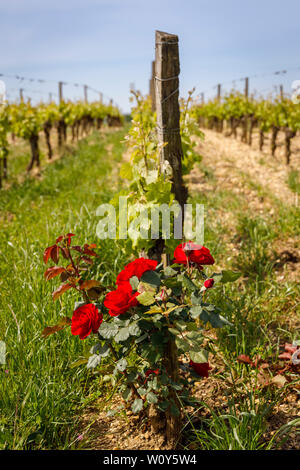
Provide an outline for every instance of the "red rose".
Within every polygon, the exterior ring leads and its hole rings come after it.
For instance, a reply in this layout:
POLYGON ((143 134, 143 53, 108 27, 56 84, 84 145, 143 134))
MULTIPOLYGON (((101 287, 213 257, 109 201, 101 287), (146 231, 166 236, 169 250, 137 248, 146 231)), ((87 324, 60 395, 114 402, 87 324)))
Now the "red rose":
POLYGON ((189 364, 199 376, 204 377, 208 377, 209 375, 208 371, 211 370, 211 367, 210 367, 208 362, 204 363, 195 363, 192 361, 191 360, 189 364))
POLYGON ((118 275, 116 281, 117 286, 121 286, 125 283, 129 282, 131 277, 136 276, 139 280, 145 272, 151 270, 155 270, 157 265, 157 261, 149 259, 146 259, 142 257, 135 260, 126 265, 122 271, 118 275))
POLYGON ((160 369, 152 370, 154 369, 151 369, 147 370, 145 374, 147 378, 150 374, 153 374, 158 375, 160 371, 158 370, 160 369))
POLYGON ((105 298, 104 303, 105 307, 109 309, 109 315, 113 316, 117 316, 124 313, 130 309, 138 304, 136 297, 140 294, 139 292, 133 293, 131 286, 128 282, 123 284, 115 290, 108 293, 105 298))
POLYGON ((212 288, 214 284, 214 279, 212 278, 208 278, 210 279, 206 279, 204 283, 204 287, 207 289, 212 288))
POLYGON ((174 263, 181 264, 187 264, 187 260, 188 260, 199 265, 210 265, 215 263, 214 259, 211 255, 209 250, 205 247, 200 245, 194 244, 192 241, 187 243, 181 244, 177 246, 174 252, 174 263))
POLYGON ((99 311, 95 305, 90 303, 91 304, 86 304, 78 308, 73 312, 71 328, 71 333, 74 335, 79 335, 79 338, 83 340, 92 333, 97 333, 103 319, 103 315, 99 311))

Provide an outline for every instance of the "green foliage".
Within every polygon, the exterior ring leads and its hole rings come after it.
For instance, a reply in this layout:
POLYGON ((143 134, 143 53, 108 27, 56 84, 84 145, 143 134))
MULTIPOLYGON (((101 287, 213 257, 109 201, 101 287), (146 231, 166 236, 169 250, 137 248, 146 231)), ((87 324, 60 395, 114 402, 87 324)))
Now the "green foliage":
POLYGON ((220 100, 214 99, 204 104, 192 107, 192 112, 196 119, 203 118, 207 121, 208 126, 212 124, 215 120, 219 122, 228 121, 233 118, 240 121, 243 117, 252 117, 263 132, 268 132, 274 126, 284 129, 288 128, 293 131, 299 130, 300 126, 300 108, 288 99, 281 99, 277 98, 273 101, 269 99, 261 99, 255 100, 254 98, 248 99, 242 93, 233 91, 220 100))
POLYGON ((6 105, 1 105, 0 103, 0 160, 7 156, 9 151, 9 146, 8 142, 7 135, 9 131, 10 122, 9 115, 9 107, 6 105))
MULTIPOLYGON (((132 110, 132 120, 131 127, 125 139, 128 149, 129 160, 122 165, 120 172, 121 178, 127 180, 128 187, 115 196, 111 202, 115 205, 117 212, 119 208, 119 196, 126 196, 129 218, 129 226, 136 217, 136 209, 150 215, 150 209, 155 205, 160 206, 164 204, 170 207, 176 202, 172 190, 172 169, 167 161, 161 162, 161 146, 158 142, 156 128, 156 114, 152 112, 150 97, 144 97, 138 92, 132 92, 136 103, 132 110)), ((183 154, 182 169, 183 174, 188 174, 196 162, 201 161, 201 157, 197 153, 195 149, 196 144, 193 139, 193 135, 203 136, 193 115, 190 111, 191 97, 191 91, 187 101, 181 100, 181 118, 180 123, 183 154)), ((120 241, 119 246, 126 250, 128 254, 133 252, 138 253, 142 250, 146 251, 154 244, 150 237, 151 221, 145 228, 139 224, 129 228, 130 239, 120 241)), ((166 249, 170 253, 174 248, 174 239, 165 239, 166 249)), ((165 238, 165 234, 160 230, 159 237, 165 238)), ((173 219, 171 219, 171 234, 173 231, 173 219)))

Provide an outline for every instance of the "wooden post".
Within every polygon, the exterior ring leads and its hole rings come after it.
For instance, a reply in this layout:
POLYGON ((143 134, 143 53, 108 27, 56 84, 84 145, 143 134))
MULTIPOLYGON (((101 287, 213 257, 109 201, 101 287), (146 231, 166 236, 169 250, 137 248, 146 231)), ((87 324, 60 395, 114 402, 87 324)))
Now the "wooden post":
POLYGON ((100 92, 99 95, 99 99, 100 103, 103 103, 103 93, 100 92))
POLYGON ((161 151, 161 165, 166 159, 169 163, 173 171, 173 192, 182 209, 182 215, 184 212, 184 204, 186 203, 188 194, 183 182, 182 173, 182 161, 183 155, 180 131, 180 111, 178 99, 179 95, 179 80, 178 76, 180 71, 178 43, 178 36, 158 31, 156 31, 156 49, 155 72, 155 89, 157 120, 157 128, 158 142, 165 145, 161 151))
POLYGON ((52 101, 52 94, 50 91, 49 96, 49 103, 53 102, 52 101))
POLYGON ((249 91, 249 79, 247 76, 245 79, 245 88, 244 93, 246 98, 248 99, 249 91))
POLYGON ((20 102, 23 103, 24 101, 23 92, 23 88, 20 88, 19 93, 20 91, 20 102))
POLYGON ((88 89, 87 85, 84 85, 84 102, 86 103, 88 102, 87 89, 88 89))
POLYGON ((203 106, 204 102, 204 94, 202 91, 201 96, 201 103, 203 106))
POLYGON ((282 101, 284 99, 284 95, 283 86, 281 83, 280 88, 280 97, 282 101))
MULTIPOLYGON (((182 218, 184 215, 184 205, 187 201, 187 190, 183 183, 182 172, 182 161, 183 155, 180 130, 179 83, 179 75, 180 71, 178 41, 178 36, 160 31, 156 31, 155 41, 156 39, 155 74, 155 96, 157 116, 157 130, 158 142, 164 145, 161 150, 161 165, 166 159, 169 163, 173 171, 173 191, 178 202, 182 209, 182 218)), ((164 365, 167 373, 173 382, 178 382, 179 371, 178 366, 178 358, 176 345, 174 339, 170 338, 166 346, 164 365)), ((179 439, 181 428, 181 413, 177 416, 172 415, 168 408, 166 412, 166 439, 170 449, 174 449, 179 439)), ((173 401, 180 411, 180 406, 174 389, 169 389, 169 399, 173 401)))
POLYGON ((61 80, 58 84, 59 99, 59 103, 61 103, 63 100, 63 83, 61 80))
POLYGON ((217 100, 220 101, 221 97, 221 84, 218 84, 217 87, 217 100))
MULTIPOLYGON (((245 114, 242 118, 242 122, 243 128, 241 140, 246 143, 247 143, 248 139, 247 135, 248 131, 248 116, 246 115, 245 114)), ((244 95, 246 99, 247 100, 248 100, 249 88, 249 79, 247 76, 245 79, 245 84, 244 95)))
POLYGON ((151 78, 149 82, 149 93, 151 98, 152 108, 153 113, 156 109, 155 98, 155 61, 152 61, 151 66, 151 78))

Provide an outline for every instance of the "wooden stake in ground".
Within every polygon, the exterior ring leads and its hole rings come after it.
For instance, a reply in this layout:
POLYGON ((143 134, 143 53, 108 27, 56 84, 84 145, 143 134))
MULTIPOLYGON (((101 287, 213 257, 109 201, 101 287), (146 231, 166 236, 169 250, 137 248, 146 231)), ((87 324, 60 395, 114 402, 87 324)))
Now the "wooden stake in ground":
MULTIPOLYGON (((249 116, 245 115, 242 120, 243 128, 242 137, 242 141, 246 143, 247 143, 248 139, 248 135, 247 137, 248 131, 248 117, 249 116)), ((247 76, 245 79, 245 84, 244 95, 246 99, 247 100, 248 100, 249 88, 249 79, 247 76)))
POLYGON ((84 85, 84 102, 87 103, 88 101, 87 91, 88 89, 87 85, 84 85))
POLYGON ((59 99, 59 103, 61 103, 63 100, 63 82, 60 81, 58 84, 59 99))
POLYGON ((280 85, 280 97, 282 101, 284 98, 284 94, 283 85, 280 85))
POLYGON ((178 36, 158 31, 156 31, 156 49, 155 72, 155 89, 157 120, 157 133, 159 143, 166 144, 161 151, 161 163, 167 160, 171 165, 173 172, 173 189, 176 199, 182 207, 182 212, 184 212, 184 205, 187 200, 187 190, 183 183, 182 172, 182 161, 183 155, 180 132, 180 112, 178 99, 179 97, 179 80, 178 76, 180 71, 178 43, 178 36))
MULTIPOLYGON (((156 31, 156 50, 155 73, 155 89, 157 120, 157 133, 159 143, 166 144, 161 151, 161 165, 167 160, 171 165, 173 172, 173 192, 182 209, 182 216, 184 216, 184 205, 187 201, 187 190, 183 183, 182 172, 182 161, 183 155, 180 131, 180 111, 178 99, 179 97, 179 80, 178 76, 180 71, 178 41, 178 36, 159 31, 156 31)), ((181 428, 181 414, 174 416, 168 409, 166 412, 166 436, 168 445, 170 449, 174 449, 179 439, 181 428)), ((169 376, 174 383, 178 382, 178 374, 179 376, 177 350, 174 339, 170 339, 166 348, 164 365, 169 376)), ((180 405, 174 390, 170 389, 169 399, 173 401, 180 411, 180 405)))
POLYGON ((244 93, 246 98, 248 99, 249 91, 249 79, 247 76, 245 79, 245 88, 244 93))
POLYGON ((151 66, 151 78, 149 82, 149 93, 151 98, 152 110, 154 112, 156 108, 155 101, 155 61, 152 61, 151 66))

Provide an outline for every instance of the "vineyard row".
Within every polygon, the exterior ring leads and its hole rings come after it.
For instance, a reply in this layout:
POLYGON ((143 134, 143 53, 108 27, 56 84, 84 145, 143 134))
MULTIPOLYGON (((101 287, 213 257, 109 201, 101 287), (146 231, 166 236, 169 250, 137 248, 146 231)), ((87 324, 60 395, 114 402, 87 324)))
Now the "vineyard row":
POLYGON ((216 99, 203 104, 194 106, 193 112, 201 127, 213 129, 219 132, 223 132, 226 122, 226 129, 230 129, 227 135, 232 135, 237 138, 238 127, 242 130, 242 141, 251 145, 252 141, 253 130, 258 127, 259 135, 259 147, 261 151, 264 145, 266 133, 271 132, 271 152, 274 157, 277 146, 277 139, 279 131, 284 132, 285 138, 285 153, 286 163, 290 164, 291 148, 291 141, 300 129, 300 106, 289 99, 278 98, 273 101, 264 99, 258 100, 249 99, 240 93, 233 92, 221 99, 216 99))
POLYGON ((56 130, 57 136, 58 148, 61 149, 67 140, 67 130, 70 129, 72 142, 78 140, 80 136, 86 135, 93 129, 100 129, 104 121, 110 126, 115 126, 120 125, 122 121, 122 117, 118 109, 111 105, 105 105, 99 102, 89 103, 76 102, 76 103, 62 101, 59 105, 52 103, 33 106, 29 103, 11 104, 0 105, 0 188, 2 185, 2 180, 7 179, 8 171, 8 158, 10 151, 8 136, 11 135, 13 142, 15 136, 23 139, 28 142, 30 146, 31 156, 27 169, 28 172, 35 166, 40 167, 40 161, 39 139, 40 131, 44 133, 48 154, 48 158, 50 161, 53 155, 53 150, 50 137, 52 130, 56 130))

